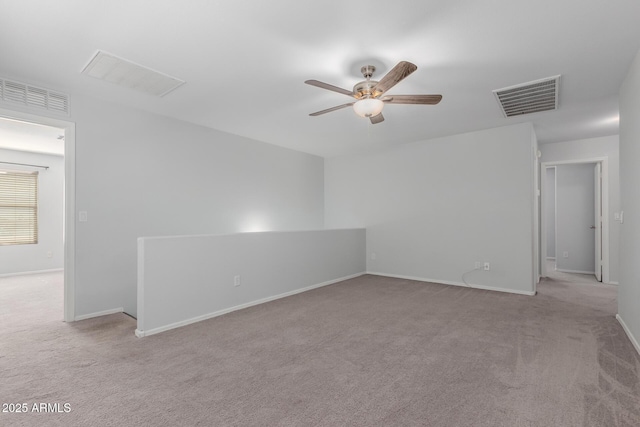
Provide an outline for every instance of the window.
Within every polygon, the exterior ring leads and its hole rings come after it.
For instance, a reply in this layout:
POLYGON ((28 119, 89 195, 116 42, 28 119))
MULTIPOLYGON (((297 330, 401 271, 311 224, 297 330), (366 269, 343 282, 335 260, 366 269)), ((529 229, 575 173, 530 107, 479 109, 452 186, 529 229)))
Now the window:
POLYGON ((5 171, 0 170, 0 245, 31 244, 36 244, 38 240, 37 203, 38 181, 38 172, 27 172, 5 171))

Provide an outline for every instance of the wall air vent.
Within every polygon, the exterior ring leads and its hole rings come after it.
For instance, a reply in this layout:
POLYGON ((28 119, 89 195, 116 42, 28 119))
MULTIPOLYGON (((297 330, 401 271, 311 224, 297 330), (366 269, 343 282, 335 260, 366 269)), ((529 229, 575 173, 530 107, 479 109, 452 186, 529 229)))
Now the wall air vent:
POLYGON ((558 99, 560 75, 543 79, 492 91, 493 92, 506 118, 510 117, 557 109, 558 107, 558 99))
POLYGON ((83 74, 102 80, 132 89, 138 90, 152 95, 163 96, 185 83, 185 81, 170 76, 102 51, 99 51, 91 60, 82 71, 83 74))
POLYGON ((54 112, 69 114, 69 100, 68 95, 29 85, 5 79, 0 78, 0 100, 12 103, 18 103, 28 107, 32 107, 44 109, 54 112))

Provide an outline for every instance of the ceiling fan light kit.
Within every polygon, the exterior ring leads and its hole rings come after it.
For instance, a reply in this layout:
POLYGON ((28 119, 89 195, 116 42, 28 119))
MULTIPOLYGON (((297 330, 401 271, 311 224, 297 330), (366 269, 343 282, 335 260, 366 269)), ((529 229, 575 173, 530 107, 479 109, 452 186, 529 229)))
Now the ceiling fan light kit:
POLYGON ((364 118, 376 116, 382 112, 384 105, 383 101, 379 99, 369 98, 359 100, 353 104, 353 109, 357 115, 364 118))
POLYGON ((401 61, 379 81, 370 80, 376 68, 372 65, 362 66, 361 71, 366 80, 356 84, 351 91, 315 80, 308 80, 304 83, 346 95, 356 99, 356 101, 309 114, 312 116, 317 116, 351 106, 358 116, 370 119, 372 124, 381 123, 384 119, 382 112, 385 103, 396 104, 412 104, 435 105, 442 99, 442 95, 399 95, 381 96, 387 91, 417 69, 416 65, 406 61, 401 61))

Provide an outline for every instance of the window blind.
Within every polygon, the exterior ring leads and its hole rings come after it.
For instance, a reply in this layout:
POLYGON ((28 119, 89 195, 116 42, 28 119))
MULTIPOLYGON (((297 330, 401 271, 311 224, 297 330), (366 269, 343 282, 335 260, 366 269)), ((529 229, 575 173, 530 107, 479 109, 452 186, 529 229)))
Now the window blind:
POLYGON ((33 244, 38 242, 37 200, 38 196, 38 172, 0 171, 0 245, 33 244))

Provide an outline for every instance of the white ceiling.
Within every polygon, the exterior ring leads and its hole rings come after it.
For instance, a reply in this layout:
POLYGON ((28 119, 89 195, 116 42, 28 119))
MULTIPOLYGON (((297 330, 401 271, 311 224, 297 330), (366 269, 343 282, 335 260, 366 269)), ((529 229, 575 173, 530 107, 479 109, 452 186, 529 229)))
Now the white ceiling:
POLYGON ((629 0, 534 0, 433 0, 359 1, 329 0, 310 2, 297 0, 241 1, 98 0, 52 1, 23 0, 3 2, 0 22, 0 76, 69 93, 73 113, 73 93, 82 93, 255 139, 327 157, 532 120, 541 143, 618 134, 617 93, 632 60, 640 48, 640 2, 629 0), (373 125, 347 108, 314 118, 307 114, 350 101, 349 97, 303 84, 306 79, 316 79, 349 89, 362 78, 358 69, 369 63, 379 66, 378 79, 401 60, 413 61, 419 69, 387 93, 392 94, 443 94, 443 100, 438 106, 386 105, 384 123, 373 125), (186 81, 185 85, 159 98, 79 74, 99 49, 186 81), (504 119, 491 90, 561 74, 559 110, 516 118, 504 119))
POLYGON ((0 118, 0 148, 49 154, 64 156, 64 140, 65 130, 53 127, 0 118))

